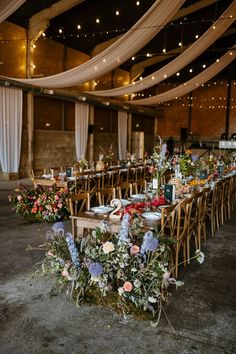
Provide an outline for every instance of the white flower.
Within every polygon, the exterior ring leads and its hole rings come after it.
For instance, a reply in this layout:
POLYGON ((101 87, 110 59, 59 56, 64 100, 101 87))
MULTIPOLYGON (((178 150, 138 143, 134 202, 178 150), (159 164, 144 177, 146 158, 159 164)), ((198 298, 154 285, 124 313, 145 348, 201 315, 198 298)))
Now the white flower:
POLYGON ((118 290, 119 295, 122 296, 124 292, 124 291, 123 287, 119 287, 118 290))
POLYGON ((149 296, 151 297, 148 297, 148 301, 151 303, 156 303, 157 301, 157 299, 153 297, 149 296))
POLYGON ((95 239, 96 235, 96 230, 92 230, 92 237, 94 237, 95 239))
POLYGON ((100 228, 100 230, 102 233, 111 232, 111 230, 110 226, 106 221, 102 221, 99 226, 100 228))
POLYGON ((197 251, 195 252, 197 261, 201 264, 204 262, 205 257, 204 253, 199 250, 195 250, 197 251))
POLYGON ((180 281, 176 281, 175 284, 177 289, 179 286, 185 285, 184 284, 184 282, 180 281))
POLYGON ((136 279, 135 280, 133 284, 134 284, 134 287, 139 288, 140 288, 142 284, 140 280, 136 279))
POLYGON ((112 242, 108 241, 104 243, 102 247, 103 247, 103 251, 106 255, 107 254, 115 250, 114 244, 112 242))

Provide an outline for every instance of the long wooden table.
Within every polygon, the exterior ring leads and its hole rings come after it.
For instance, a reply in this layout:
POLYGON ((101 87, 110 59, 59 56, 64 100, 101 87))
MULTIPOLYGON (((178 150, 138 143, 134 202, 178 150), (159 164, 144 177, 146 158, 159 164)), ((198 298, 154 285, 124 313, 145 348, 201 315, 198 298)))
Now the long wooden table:
MULTIPOLYGON (((118 233, 120 228, 121 223, 121 219, 110 219, 108 214, 93 214, 95 213, 91 211, 88 211, 84 212, 80 212, 75 215, 69 217, 72 219, 72 225, 75 227, 72 227, 72 233, 74 228, 75 231, 73 236, 76 238, 79 234, 79 230, 80 231, 85 228, 86 229, 96 229, 96 227, 99 227, 102 221, 106 221, 109 225, 113 233, 118 233)), ((159 220, 155 220, 143 219, 143 223, 144 227, 147 231, 152 229, 160 225, 161 221, 161 219, 159 220)))

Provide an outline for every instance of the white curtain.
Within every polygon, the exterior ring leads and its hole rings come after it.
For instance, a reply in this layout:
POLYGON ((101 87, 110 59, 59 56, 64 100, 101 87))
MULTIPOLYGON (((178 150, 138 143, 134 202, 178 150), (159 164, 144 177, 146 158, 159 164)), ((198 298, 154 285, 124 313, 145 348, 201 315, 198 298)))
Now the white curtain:
POLYGON ((118 150, 119 160, 121 160, 125 159, 126 155, 127 147, 127 118, 128 120, 127 112, 122 111, 118 111, 118 150))
POLYGON ((0 3, 0 23, 4 21, 6 19, 20 7, 25 1, 26 0, 1 0, 0 3))
POLYGON ((52 88, 68 87, 77 85, 101 76, 109 72, 119 66, 136 53, 148 43, 176 13, 185 1, 186 0, 157 0, 140 20, 126 33, 110 46, 100 53, 85 63, 79 66, 65 72, 43 78, 29 79, 19 79, 15 78, 14 80, 33 85, 52 88))
POLYGON ((17 173, 19 168, 20 155, 21 147, 22 123, 22 105, 23 95, 22 90, 10 88, 0 87, 0 161, 3 173, 17 173))
POLYGON ((76 101, 75 106, 75 138, 76 156, 78 161, 82 157, 80 156, 85 156, 87 145, 88 133, 88 129, 89 109, 89 105, 87 104, 77 103, 76 101))
POLYGON ((230 26, 235 20, 236 12, 236 1, 234 1, 211 27, 195 42, 190 46, 181 54, 175 59, 170 62, 166 65, 150 75, 141 80, 135 82, 135 83, 113 89, 107 90, 93 91, 87 92, 90 94, 100 96, 114 96, 112 97, 123 95, 130 93, 134 93, 148 88, 157 84, 163 81, 167 78, 176 73, 190 63, 200 55, 223 34, 230 26))
POLYGON ((165 102, 169 101, 184 95, 196 89, 200 86, 206 82, 211 79, 221 71, 228 65, 236 58, 236 54, 235 50, 236 48, 236 44, 231 52, 230 50, 225 54, 213 64, 202 72, 183 84, 179 85, 179 86, 167 91, 149 98, 139 100, 135 100, 130 103, 138 105, 153 105, 158 103, 165 102))

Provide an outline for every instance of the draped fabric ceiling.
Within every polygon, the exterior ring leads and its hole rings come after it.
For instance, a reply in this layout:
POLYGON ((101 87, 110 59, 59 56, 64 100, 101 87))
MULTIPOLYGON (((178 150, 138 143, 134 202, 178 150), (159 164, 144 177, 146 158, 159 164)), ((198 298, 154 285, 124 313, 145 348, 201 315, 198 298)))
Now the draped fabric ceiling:
MULTIPOLYGON (((163 81, 167 78, 176 73, 187 65, 199 56, 222 35, 230 26, 235 20, 236 12, 236 2, 233 2, 222 15, 202 36, 175 59, 157 71, 148 76, 143 79, 138 81, 133 84, 126 85, 126 86, 108 90, 91 91, 86 93, 98 96, 117 96, 124 95, 130 93, 134 93, 146 89, 159 83, 163 81)), ((135 103, 136 101, 131 103, 135 103)))
POLYGON ((0 23, 4 21, 6 19, 20 7, 25 1, 26 0, 1 0, 0 3, 0 23))
POLYGON ((13 79, 22 83, 51 88, 63 88, 77 85, 96 78, 107 73, 116 68, 126 61, 143 47, 147 43, 168 23, 186 0, 157 0, 142 18, 126 33, 114 43, 106 49, 85 63, 70 70, 54 75, 42 78, 30 79, 13 79))
MULTIPOLYGON (((220 72, 236 58, 236 51, 229 51, 225 54, 213 64, 199 74, 194 77, 190 80, 172 89, 162 93, 148 98, 132 101, 130 103, 138 105, 154 105, 162 102, 166 102, 174 99, 184 95, 196 89, 203 84, 212 78, 220 72)), ((232 48, 236 49, 236 45, 232 48)))

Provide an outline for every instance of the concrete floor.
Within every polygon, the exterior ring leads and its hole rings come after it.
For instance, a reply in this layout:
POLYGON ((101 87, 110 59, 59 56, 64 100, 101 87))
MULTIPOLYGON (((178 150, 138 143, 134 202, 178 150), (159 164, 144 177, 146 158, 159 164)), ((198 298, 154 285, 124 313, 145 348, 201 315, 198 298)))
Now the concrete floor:
MULTIPOLYGON (((6 196, 16 187, 16 182, 6 182, 0 181, 0 354, 12 353, 21 354, 55 354, 59 353, 74 354, 127 354, 198 353, 236 353, 236 342, 235 338, 236 330, 236 289, 235 285, 236 273, 236 212, 232 217, 221 229, 214 239, 208 236, 208 242, 202 247, 206 257, 205 262, 201 265, 194 261, 186 270, 180 272, 180 278, 186 284, 173 293, 165 309, 170 325, 163 314, 158 328, 151 328, 148 321, 138 321, 129 316, 126 320, 121 316, 108 309, 100 307, 85 307, 77 308, 71 303, 65 294, 49 297, 52 284, 50 277, 34 277, 36 270, 40 268, 40 262, 44 256, 44 251, 26 251, 27 245, 36 246, 43 242, 46 231, 50 228, 50 224, 44 223, 30 224, 26 222, 12 211, 6 196)), ((70 230, 70 223, 66 221, 66 227, 70 230)), ((23 183, 30 183, 28 179, 23 183)))

